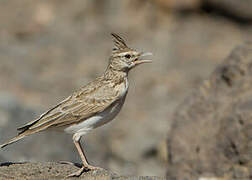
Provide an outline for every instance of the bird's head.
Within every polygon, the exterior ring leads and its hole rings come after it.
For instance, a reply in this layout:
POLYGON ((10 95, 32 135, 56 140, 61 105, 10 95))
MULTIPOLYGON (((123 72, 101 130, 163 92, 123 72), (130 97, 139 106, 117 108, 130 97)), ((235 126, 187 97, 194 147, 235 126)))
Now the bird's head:
POLYGON ((113 49, 112 54, 110 58, 109 67, 119 71, 122 71, 127 72, 134 67, 140 64, 147 63, 151 62, 151 60, 143 59, 144 56, 152 55, 153 54, 149 53, 140 52, 128 47, 125 42, 121 37, 114 33, 111 34, 114 42, 115 47, 113 49))

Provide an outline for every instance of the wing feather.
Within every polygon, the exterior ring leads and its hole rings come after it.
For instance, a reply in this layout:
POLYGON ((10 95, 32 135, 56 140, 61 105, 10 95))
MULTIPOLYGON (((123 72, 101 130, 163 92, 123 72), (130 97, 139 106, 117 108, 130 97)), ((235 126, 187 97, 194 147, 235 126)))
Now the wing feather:
POLYGON ((19 129, 23 132, 28 129, 30 130, 38 128, 44 129, 44 126, 49 127, 58 127, 77 123, 88 118, 89 117, 104 110, 108 107, 119 98, 119 92, 112 87, 103 85, 98 87, 96 85, 92 90, 89 86, 88 90, 82 89, 78 92, 78 91, 45 113, 38 119, 34 121, 27 124, 19 129))

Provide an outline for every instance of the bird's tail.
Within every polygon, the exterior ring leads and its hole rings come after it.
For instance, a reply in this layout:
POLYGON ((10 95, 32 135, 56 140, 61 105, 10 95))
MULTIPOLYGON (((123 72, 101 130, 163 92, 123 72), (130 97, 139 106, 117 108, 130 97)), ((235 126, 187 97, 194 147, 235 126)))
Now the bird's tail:
POLYGON ((17 141, 18 141, 23 138, 27 136, 37 132, 40 131, 40 128, 29 129, 30 127, 38 121, 38 119, 36 119, 36 120, 26 124, 26 125, 23 126, 18 128, 17 130, 20 131, 17 136, 14 137, 8 141, 1 145, 0 144, 0 148, 2 148, 6 147, 6 146, 16 142, 17 141))
POLYGON ((29 124, 22 127, 18 128, 19 131, 22 131, 18 133, 18 135, 8 141, 1 145, 0 144, 0 148, 2 148, 6 147, 6 146, 16 142, 17 141, 18 141, 23 138, 30 135, 41 131, 47 128, 48 128, 48 127, 50 124, 46 126, 42 127, 44 128, 39 127, 32 129, 30 129, 28 128, 34 124, 29 123, 29 124))
POLYGON ((2 148, 6 147, 6 146, 11 144, 25 137, 27 135, 23 134, 21 134, 17 135, 17 136, 13 138, 1 145, 0 144, 0 148, 2 148))

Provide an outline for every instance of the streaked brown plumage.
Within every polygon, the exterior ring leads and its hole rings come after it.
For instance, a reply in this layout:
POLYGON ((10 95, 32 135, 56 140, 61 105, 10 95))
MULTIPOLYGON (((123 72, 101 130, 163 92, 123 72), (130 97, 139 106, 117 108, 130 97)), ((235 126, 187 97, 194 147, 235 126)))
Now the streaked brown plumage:
POLYGON ((139 57, 151 54, 146 53, 142 53, 128 47, 123 39, 117 35, 112 33, 112 36, 114 41, 115 47, 110 57, 108 66, 104 74, 89 83, 49 110, 36 119, 17 129, 20 131, 18 135, 0 146, 2 148, 27 136, 38 132, 50 129, 58 129, 63 130, 68 133, 73 134, 73 140, 83 162, 83 166, 79 171, 72 174, 69 176, 78 176, 86 169, 98 169, 88 164, 84 152, 81 147, 80 142, 81 136, 87 133, 91 130, 100 126, 112 120, 117 115, 121 108, 127 95, 128 87, 128 71, 139 64, 150 62, 150 60, 140 60, 139 57))

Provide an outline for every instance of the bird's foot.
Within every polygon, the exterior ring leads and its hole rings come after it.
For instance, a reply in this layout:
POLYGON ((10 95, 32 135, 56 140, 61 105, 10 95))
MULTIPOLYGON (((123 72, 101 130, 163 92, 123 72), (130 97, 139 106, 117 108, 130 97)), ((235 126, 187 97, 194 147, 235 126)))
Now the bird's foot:
POLYGON ((60 161, 57 163, 63 164, 74 165, 74 163, 73 162, 65 161, 60 161))
POLYGON ((75 166, 79 168, 83 167, 81 166, 83 165, 79 163, 75 163, 67 161, 59 161, 60 164, 65 164, 75 166))
POLYGON ((72 177, 78 177, 84 172, 86 172, 92 170, 102 170, 102 168, 89 165, 81 167, 78 171, 77 171, 67 176, 67 178, 72 177))
POLYGON ((86 171, 85 167, 81 167, 79 170, 73 173, 69 174, 66 178, 75 177, 79 177, 82 173, 86 171))
POLYGON ((103 170, 103 168, 98 167, 90 165, 85 166, 85 169, 90 170, 103 170))

